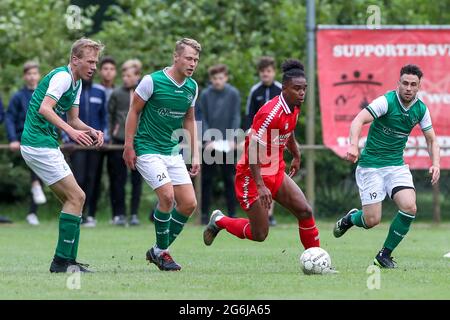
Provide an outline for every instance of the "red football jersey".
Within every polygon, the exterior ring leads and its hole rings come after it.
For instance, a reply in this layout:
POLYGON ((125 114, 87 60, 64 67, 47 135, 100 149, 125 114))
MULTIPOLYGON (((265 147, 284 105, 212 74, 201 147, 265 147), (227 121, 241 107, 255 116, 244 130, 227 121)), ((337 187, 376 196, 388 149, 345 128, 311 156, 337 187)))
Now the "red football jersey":
POLYGON ((283 157, 283 153, 289 138, 293 132, 297 123, 300 111, 300 107, 296 106, 292 112, 281 94, 266 103, 256 114, 251 127, 251 132, 245 137, 245 148, 241 158, 238 162, 238 169, 244 170, 248 168, 250 163, 256 163, 256 151, 248 153, 250 138, 255 140, 264 148, 258 148, 260 157, 262 175, 274 175, 282 168, 284 169, 285 165, 283 157))

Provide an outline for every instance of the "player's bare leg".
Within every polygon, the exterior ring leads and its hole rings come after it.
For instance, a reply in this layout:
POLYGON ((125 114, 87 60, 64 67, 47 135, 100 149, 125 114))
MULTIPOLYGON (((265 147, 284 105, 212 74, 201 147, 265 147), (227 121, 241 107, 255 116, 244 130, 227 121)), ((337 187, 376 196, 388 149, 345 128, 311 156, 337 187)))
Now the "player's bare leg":
POLYGON ((89 266, 76 261, 78 249, 80 234, 81 213, 85 200, 85 194, 76 181, 73 175, 69 175, 54 184, 49 186, 63 205, 60 217, 60 228, 59 237, 54 259, 53 260, 50 269, 51 272, 65 272, 71 267, 77 267, 71 271, 91 272, 84 267, 89 266))
POLYGON ((219 210, 215 210, 211 215, 210 220, 204 231, 203 237, 205 245, 211 245, 220 230, 225 229, 230 233, 242 239, 247 239, 260 242, 264 241, 268 234, 269 228, 268 213, 268 209, 264 207, 258 198, 251 206, 249 210, 247 211, 248 219, 240 218, 231 218, 224 215, 219 210))
MULTIPOLYGON (((249 218, 250 226, 250 231, 252 236, 251 240, 261 242, 265 240, 269 232, 268 209, 264 207, 258 198, 253 204, 247 212, 249 218)), ((272 202, 273 204, 273 199, 272 202)))
POLYGON ((393 199, 399 209, 391 224, 388 235, 384 243, 382 248, 375 258, 374 263, 379 266, 385 268, 395 268, 396 264, 391 255, 392 251, 396 248, 406 235, 408 233, 410 226, 414 219, 417 211, 415 190, 411 188, 403 189, 394 194, 394 198, 393 199))
POLYGON ((72 174, 57 182, 49 187, 60 201, 63 205, 62 211, 66 213, 71 215, 80 216, 83 208, 86 196, 84 192, 81 188, 77 183, 73 175, 72 174))
POLYGON ((288 209, 298 220, 300 238, 305 249, 312 247, 320 247, 319 234, 311 208, 303 192, 293 180, 286 174, 285 175, 283 181, 275 197, 275 200, 284 207, 288 209))

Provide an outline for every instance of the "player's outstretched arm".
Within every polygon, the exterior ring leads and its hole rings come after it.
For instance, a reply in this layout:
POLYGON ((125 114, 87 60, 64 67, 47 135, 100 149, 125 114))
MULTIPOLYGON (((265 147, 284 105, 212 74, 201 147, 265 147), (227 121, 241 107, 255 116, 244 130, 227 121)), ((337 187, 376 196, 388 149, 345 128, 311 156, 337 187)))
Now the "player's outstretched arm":
POLYGON ((194 107, 190 107, 185 116, 183 124, 184 129, 188 131, 190 136, 190 141, 189 141, 192 157, 191 161, 192 165, 189 173, 191 177, 195 176, 199 173, 200 169, 200 163, 198 147, 197 138, 197 130, 195 120, 195 116, 194 107))
POLYGON ((440 148, 436 138, 436 136, 433 128, 423 132, 426 140, 428 151, 429 154, 432 161, 432 165, 429 169, 429 172, 432 178, 431 179, 431 183, 434 185, 439 180, 440 174, 440 148))
POLYGON ((77 130, 72 127, 57 115, 54 110, 53 110, 56 104, 56 101, 48 96, 46 96, 43 100, 39 109, 39 113, 48 121, 54 125, 61 130, 65 131, 74 141, 82 145, 87 146, 91 146, 93 141, 91 137, 83 131, 77 130))
POLYGON ((358 145, 359 139, 363 125, 372 122, 374 118, 367 109, 362 109, 364 110, 360 111, 351 124, 350 131, 350 144, 348 148, 347 153, 346 159, 354 163, 356 163, 358 159, 359 155, 359 149, 358 145))
POLYGON ((134 148, 134 137, 136 132, 139 116, 142 111, 144 107, 146 102, 135 92, 133 96, 129 111, 127 115, 125 126, 125 139, 123 157, 124 161, 128 168, 135 170, 135 165, 137 157, 134 148))

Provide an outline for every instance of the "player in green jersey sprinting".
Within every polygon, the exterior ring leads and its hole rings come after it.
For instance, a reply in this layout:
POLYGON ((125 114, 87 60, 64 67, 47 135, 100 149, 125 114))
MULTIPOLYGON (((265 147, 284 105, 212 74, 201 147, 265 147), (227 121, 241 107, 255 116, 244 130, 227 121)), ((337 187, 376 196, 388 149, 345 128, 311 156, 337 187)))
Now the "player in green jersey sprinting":
POLYGON ((374 100, 370 105, 360 112, 352 122, 350 130, 350 144, 347 154, 347 160, 358 164, 356 171, 356 179, 362 204, 362 210, 352 209, 344 217, 337 221, 333 231, 335 237, 340 237, 353 225, 367 229, 374 227, 380 222, 382 211, 382 202, 386 195, 390 196, 396 204, 399 210, 391 224, 388 235, 382 248, 374 259, 374 264, 384 268, 395 268, 396 264, 391 257, 392 252, 406 235, 416 214, 416 195, 411 173, 408 166, 404 164, 403 152, 410 133, 415 126, 419 124, 425 137, 432 164, 429 170, 431 177, 431 183, 435 184, 439 179, 440 173, 440 151, 432 125, 430 114, 426 106, 417 96, 423 74, 419 67, 412 65, 406 65, 401 70, 397 90, 390 91, 374 100), (359 153, 358 142, 362 127, 366 123, 371 123, 365 147, 358 160, 359 153))
POLYGON ((29 104, 21 140, 21 153, 26 163, 56 195, 63 205, 59 219, 59 236, 54 257, 50 267, 50 272, 72 272, 76 271, 89 272, 85 265, 76 262, 80 233, 80 224, 85 195, 77 183, 59 148, 57 129, 63 130, 76 142, 84 146, 101 146, 103 142, 103 133, 88 126, 79 119, 79 111, 78 107, 81 90, 81 79, 89 80, 94 75, 99 54, 103 48, 101 44, 89 39, 83 38, 78 40, 72 45, 69 65, 54 69, 41 80, 33 94, 29 104), (59 117, 65 113, 67 114, 67 123, 59 117))
POLYGON ((158 266, 160 270, 172 271, 181 269, 180 265, 173 260, 168 249, 171 244, 181 232, 185 224, 197 205, 195 195, 190 176, 195 176, 200 170, 194 109, 195 101, 198 94, 198 88, 196 83, 191 77, 197 66, 201 49, 200 45, 196 40, 184 38, 177 42, 173 56, 173 62, 172 66, 145 76, 136 88, 127 118, 125 129, 125 141, 123 158, 129 168, 138 170, 145 180, 156 193, 159 203, 154 215, 156 234, 156 244, 147 251, 146 259, 158 266), (192 156, 192 166, 189 173, 179 152, 176 131, 184 127, 189 137, 192 156))

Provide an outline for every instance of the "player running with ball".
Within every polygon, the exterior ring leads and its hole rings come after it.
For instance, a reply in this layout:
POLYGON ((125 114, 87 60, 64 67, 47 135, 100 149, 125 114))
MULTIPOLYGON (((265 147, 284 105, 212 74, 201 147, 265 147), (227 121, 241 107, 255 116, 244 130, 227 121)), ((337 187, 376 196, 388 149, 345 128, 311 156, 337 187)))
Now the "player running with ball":
POLYGON ((432 164, 429 170, 431 177, 431 183, 435 184, 439 179, 440 169, 439 163, 440 159, 439 148, 427 106, 417 97, 417 93, 420 88, 420 81, 423 75, 421 70, 415 65, 406 65, 401 70, 397 89, 375 99, 371 104, 360 112, 352 122, 350 130, 350 145, 347 152, 347 160, 358 164, 356 171, 356 179, 359 189, 362 206, 362 210, 352 209, 344 217, 337 221, 333 232, 335 237, 340 237, 350 228, 354 225, 362 228, 369 229, 380 223, 382 211, 382 202, 386 194, 393 199, 399 209, 390 227, 388 235, 382 248, 374 259, 374 264, 384 268, 395 268, 396 264, 390 255, 406 235, 416 214, 416 195, 412 177, 408 165, 404 165, 403 152, 410 133, 418 123, 425 137, 432 164), (358 142, 363 124, 371 123, 365 147, 359 158, 358 142))
POLYGON ((298 220, 300 239, 305 249, 320 246, 319 237, 319 232, 316 226, 311 207, 308 203, 302 191, 291 178, 300 170, 300 153, 293 132, 296 126, 301 105, 304 101, 307 85, 303 65, 297 60, 290 59, 283 63, 282 93, 266 103, 256 114, 253 121, 250 134, 246 136, 244 153, 238 163, 235 185, 237 197, 242 207, 247 213, 249 219, 227 217, 218 210, 214 211, 204 232, 204 241, 205 245, 211 245, 220 230, 225 229, 230 233, 242 239, 247 239, 260 242, 265 240, 268 234, 269 228, 268 212, 273 199, 289 210, 298 220), (285 173, 285 163, 283 157, 283 152, 286 146, 294 158, 291 163, 289 175, 285 173))
POLYGON ((53 70, 42 79, 33 94, 29 104, 21 140, 21 153, 26 163, 46 185, 47 184, 63 205, 59 219, 59 236, 54 257, 50 267, 50 272, 66 272, 72 265, 82 272, 90 272, 84 266, 76 261, 80 235, 80 226, 82 211, 85 199, 85 194, 76 181, 59 148, 57 129, 63 130, 77 143, 84 146, 101 146, 103 142, 103 133, 88 126, 79 119, 79 111, 78 106, 82 87, 81 79, 88 80, 94 75, 99 54, 103 48, 101 44, 85 38, 76 41, 72 46, 69 64, 53 70), (59 117, 67 112, 67 123, 59 117))

